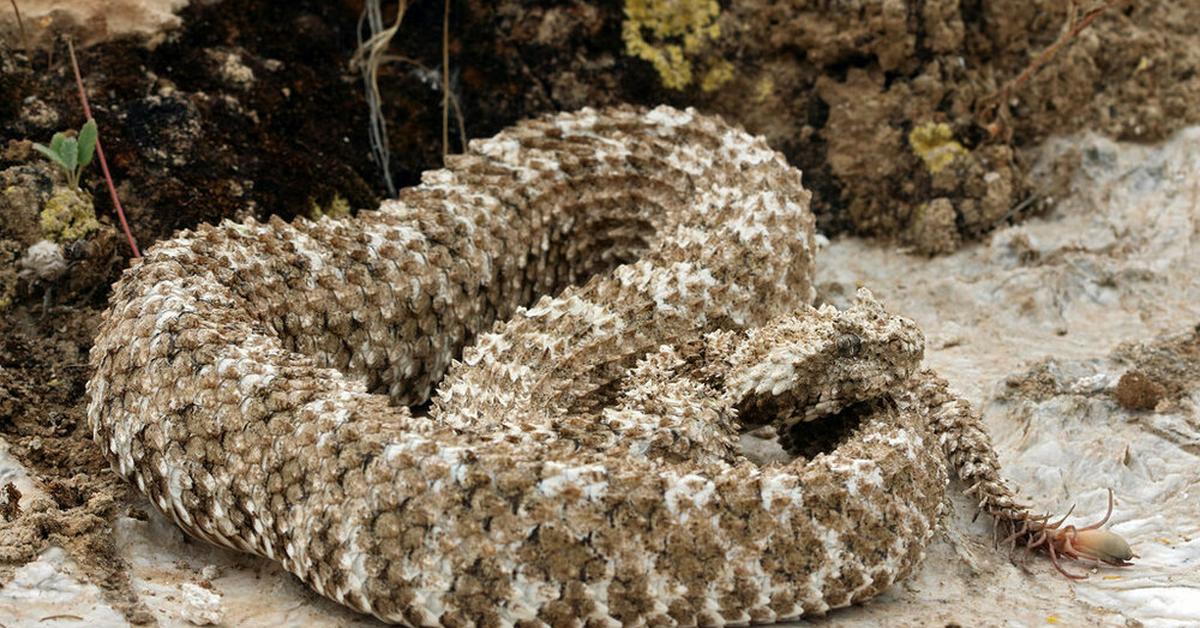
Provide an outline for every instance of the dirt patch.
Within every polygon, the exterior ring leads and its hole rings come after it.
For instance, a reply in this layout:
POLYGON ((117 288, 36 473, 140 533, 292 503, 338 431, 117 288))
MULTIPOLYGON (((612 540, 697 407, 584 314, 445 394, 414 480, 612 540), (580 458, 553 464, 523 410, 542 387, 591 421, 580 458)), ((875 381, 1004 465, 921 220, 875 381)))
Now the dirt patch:
MULTIPOLYGON (((957 238, 974 239, 1002 223, 1043 208, 1050 191, 1033 189, 1026 179, 1027 166, 1020 151, 1053 134, 1089 128, 1126 140, 1157 140, 1200 117, 1196 27, 1200 7, 1171 3, 1148 3, 1103 14, 1001 105, 999 135, 990 133, 987 100, 1057 39, 1072 21, 1069 3, 1052 0, 1011 0, 1003 2, 934 1, 854 4, 840 11, 818 9, 818 3, 739 2, 722 20, 736 36, 716 50, 738 69, 730 83, 710 96, 713 109, 729 114, 753 109, 744 121, 752 129, 764 133, 806 171, 806 180, 817 189, 813 205, 826 229, 896 237, 929 252, 946 251, 957 238), (745 107, 746 94, 759 94, 762 106, 745 107), (953 208, 953 223, 947 220, 945 201, 953 208)), ((1099 3, 1079 3, 1074 20, 1099 3)))
POLYGON ((18 567, 31 560, 51 545, 61 546, 77 562, 86 578, 99 587, 109 604, 135 623, 146 623, 153 618, 133 592, 125 565, 113 546, 111 522, 131 502, 131 488, 108 470, 108 465, 90 439, 82 399, 87 377, 86 352, 95 323, 95 312, 85 307, 53 310, 44 317, 21 307, 0 319, 0 421, 0 432, 9 444, 11 453, 29 469, 32 477, 47 490, 48 498, 35 498, 24 512, 7 512, 0 524, 0 580, 7 580, 18 567))
MULTIPOLYGON (((1133 412, 1169 411, 1177 409, 1178 404, 1185 403, 1200 384, 1200 327, 1185 333, 1167 335, 1144 342, 1129 342, 1121 344, 1113 351, 1112 359, 1121 374, 1113 385, 1102 392, 1124 409, 1133 412)), ((1005 388, 999 397, 1004 400, 1024 399, 1036 402, 1044 402, 1058 396, 1076 394, 1092 394, 1078 390, 1078 381, 1065 375, 1060 361, 1052 357, 1046 357, 1032 364, 1022 372, 1013 374, 1005 382, 1005 388)))
MULTIPOLYGON (((529 114, 622 102, 687 104, 725 115, 765 137, 805 171, 822 230, 893 237, 929 253, 945 251, 1049 204, 1053 191, 1033 189, 1021 151, 1049 135, 1090 127, 1121 139, 1156 140, 1200 118, 1200 48, 1194 45, 1200 8, 1186 3, 1137 3, 1103 13, 1001 104, 997 128, 989 100, 1097 3, 1065 3, 1054 0, 861 2, 834 10, 807 3, 744 2, 697 13, 684 11, 703 2, 471 2, 452 5, 450 87, 462 104, 468 137, 486 136, 529 114), (672 57, 675 45, 687 66, 661 61, 672 57)), ((276 3, 230 0, 188 7, 180 14, 185 27, 160 37, 153 50, 128 40, 87 48, 82 60, 120 181, 126 181, 139 237, 151 241, 182 227, 239 214, 295 216, 343 197, 355 208, 373 207, 384 188, 365 144, 366 108, 359 79, 348 68, 361 1, 276 3)), ((408 11, 392 52, 411 61, 385 65, 380 82, 398 185, 413 183, 422 170, 441 164, 441 6, 417 1, 408 11)), ((6 139, 40 138, 81 121, 61 52, 46 72, 46 53, 35 53, 33 67, 8 58, 0 87, 6 139)), ((451 124, 451 146, 461 144, 457 124, 451 124)), ((108 213, 108 200, 100 194, 97 211, 108 213)))
POLYGON ((1122 376, 1114 392, 1115 399, 1126 409, 1143 411, 1154 410, 1163 402, 1174 403, 1180 402, 1194 392, 1200 381, 1200 325, 1188 333, 1173 335, 1147 343, 1133 343, 1121 345, 1114 353, 1115 359, 1130 367, 1122 376))
POLYGON ((1195 45, 1200 6, 1186 3, 1138 3, 1105 12, 1001 105, 999 134, 990 134, 986 102, 1098 2, 1067 3, 1057 0, 848 2, 831 9, 823 3, 755 1, 724 4, 714 15, 701 0, 675 3, 627 0, 629 19, 621 6, 584 3, 469 2, 470 24, 477 25, 462 52, 465 68, 504 66, 500 86, 525 79, 524 101, 513 99, 477 74, 465 70, 469 122, 477 111, 471 95, 483 88, 498 96, 490 111, 543 110, 619 101, 691 105, 722 114, 761 134, 804 170, 821 229, 827 233, 853 232, 897 239, 927 252, 941 252, 1049 205, 1054 192, 1031 187, 1022 151, 1052 134, 1091 128, 1121 139, 1151 141, 1200 119, 1200 49, 1195 45), (679 82, 684 69, 692 79, 678 89, 679 82), (641 33, 630 46, 629 30, 641 33), (677 53, 684 62, 665 63, 677 53))
MULTIPOLYGON (((1059 37, 1068 21, 1067 4, 1053 0, 849 2, 829 10, 824 3, 748 1, 707 8, 690 21, 653 28, 665 2, 626 2, 644 8, 627 14, 622 3, 466 0, 452 4, 450 86, 463 106, 467 137, 482 137, 534 113, 626 102, 698 106, 762 134, 804 172, 822 230, 830 234, 853 232, 894 239, 930 253, 949 251, 1003 223, 1044 208, 1050 192, 1029 183, 1023 150, 1050 135, 1088 127, 1125 139, 1155 140, 1200 119, 1200 46, 1194 45, 1200 10, 1194 3, 1146 3, 1104 14, 1001 107, 1002 133, 990 134, 980 104, 1059 37), (654 53, 677 45, 686 67, 654 53)), ((359 77, 348 70, 361 2, 225 0, 193 3, 180 13, 183 27, 146 42, 122 38, 80 50, 80 58, 105 150, 141 247, 199 223, 247 217, 315 215, 337 207, 372 208, 385 187, 367 144, 367 110, 359 77)), ((14 36, 0 38, 0 434, 46 495, 0 524, 0 582, 50 544, 63 546, 112 605, 133 621, 150 621, 112 547, 111 521, 130 510, 132 490, 116 478, 93 443, 84 416, 87 353, 110 286, 128 264, 129 252, 113 223, 113 208, 95 167, 82 178, 101 226, 82 240, 57 243, 36 260, 30 253, 47 236, 39 216, 61 179, 29 147, 82 122, 62 43, 26 55, 14 36)), ((441 160, 441 3, 416 2, 391 50, 419 63, 386 65, 380 82, 397 185, 410 185, 441 160)), ((1130 361, 1178 399, 1173 383, 1195 375, 1174 372, 1171 352, 1130 361)), ((451 146, 463 140, 452 123, 451 146)))
POLYGON ((1114 391, 1114 396, 1118 404, 1129 411, 1147 411, 1154 410, 1158 403, 1164 398, 1166 391, 1165 387, 1138 371, 1131 370, 1122 375, 1114 391))

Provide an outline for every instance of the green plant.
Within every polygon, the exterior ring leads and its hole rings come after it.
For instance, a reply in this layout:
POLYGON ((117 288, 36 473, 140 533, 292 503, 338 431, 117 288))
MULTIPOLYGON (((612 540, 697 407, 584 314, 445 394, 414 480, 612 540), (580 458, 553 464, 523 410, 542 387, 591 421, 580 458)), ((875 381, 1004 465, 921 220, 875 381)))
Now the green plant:
POLYGON ((32 146, 50 160, 60 166, 65 172, 68 185, 71 189, 78 189, 79 177, 83 168, 90 163, 94 155, 97 142, 98 132, 94 119, 89 119, 75 137, 68 137, 65 133, 59 132, 54 135, 49 146, 37 143, 32 146))

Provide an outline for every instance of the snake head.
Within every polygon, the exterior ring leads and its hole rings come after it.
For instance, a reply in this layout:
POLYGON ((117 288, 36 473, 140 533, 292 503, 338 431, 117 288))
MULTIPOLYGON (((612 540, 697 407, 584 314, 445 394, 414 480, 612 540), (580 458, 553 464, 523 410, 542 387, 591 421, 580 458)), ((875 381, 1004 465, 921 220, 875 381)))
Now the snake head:
POLYGON ((827 305, 818 309, 809 307, 775 319, 763 327, 749 331, 730 357, 725 387, 742 416, 743 425, 775 424, 784 427, 838 413, 850 405, 885 397, 903 385, 923 359, 924 336, 912 320, 887 313, 867 289, 860 289, 854 305, 843 311, 827 305))
POLYGON ((813 384, 828 398, 842 398, 846 404, 864 401, 890 393, 905 382, 922 362, 924 349, 924 337, 919 327, 910 319, 886 312, 868 289, 859 288, 854 305, 840 312, 827 304, 817 312, 829 321, 832 332, 826 341, 819 359, 825 366, 815 370, 813 384))

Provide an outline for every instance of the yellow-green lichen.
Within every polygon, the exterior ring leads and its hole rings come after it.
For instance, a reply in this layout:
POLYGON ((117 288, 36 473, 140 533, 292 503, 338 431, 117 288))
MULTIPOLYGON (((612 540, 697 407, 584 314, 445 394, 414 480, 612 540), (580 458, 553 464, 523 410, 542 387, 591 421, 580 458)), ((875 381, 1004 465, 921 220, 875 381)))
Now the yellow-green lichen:
POLYGON ((46 239, 59 243, 67 243, 84 238, 99 229, 100 225, 96 217, 91 199, 81 192, 66 188, 57 188, 46 202, 40 214, 40 226, 46 239))
POLYGON ((909 143, 915 155, 922 159, 929 171, 935 174, 941 171, 959 157, 967 155, 968 151, 954 138, 952 129, 948 124, 929 122, 913 128, 909 135, 909 143))
POLYGON ((319 205, 315 199, 310 199, 309 204, 309 217, 315 221, 323 217, 338 218, 348 217, 351 213, 351 208, 349 202, 339 194, 335 193, 327 206, 323 207, 319 205))
POLYGON ((764 75, 757 83, 755 90, 755 101, 761 104, 774 94, 775 88, 774 78, 769 75, 764 75))
MULTIPOLYGON (((651 63, 660 76, 663 85, 671 89, 681 90, 692 84, 694 78, 692 59, 711 42, 719 37, 720 29, 716 21, 721 9, 717 0, 625 0, 625 17, 622 32, 627 54, 640 58, 651 63)), ((721 63, 713 64, 702 79, 702 88, 708 84, 713 90, 732 77, 732 66, 726 62, 726 68, 722 68, 721 63), (728 75, 722 80, 723 72, 728 75)))
POLYGON ((719 88, 733 78, 734 71, 734 67, 730 62, 723 60, 717 60, 706 72, 700 83, 701 89, 706 92, 712 92, 719 88))

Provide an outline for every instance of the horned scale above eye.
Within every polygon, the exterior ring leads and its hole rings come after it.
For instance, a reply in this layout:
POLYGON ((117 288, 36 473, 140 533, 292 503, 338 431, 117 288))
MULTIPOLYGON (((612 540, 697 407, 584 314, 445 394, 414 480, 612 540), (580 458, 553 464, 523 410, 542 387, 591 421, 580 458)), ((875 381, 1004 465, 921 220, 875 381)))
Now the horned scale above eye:
MULTIPOLYGON (((91 354, 88 415, 97 440, 117 469, 184 530, 210 542, 272 558, 325 596, 386 621, 419 625, 628 623, 713 624, 778 621, 866 600, 915 570, 941 516, 946 475, 944 448, 990 514, 1038 527, 1003 484, 978 418, 930 372, 904 383, 915 361, 871 362, 895 387, 850 386, 868 396, 859 430, 825 455, 762 468, 737 454, 738 406, 777 406, 786 391, 790 412, 810 412, 803 390, 823 369, 756 368, 753 352, 798 351, 833 338, 808 336, 793 316, 819 316, 822 330, 858 311, 813 310, 814 223, 799 173, 760 139, 691 110, 622 108, 562 114, 524 122, 482 141, 375 211, 344 221, 251 222, 199 227, 156 245, 117 284, 91 354), (406 407, 427 401, 436 388, 428 417, 414 417, 406 407)), ((919 356, 919 346, 908 342, 887 353, 919 356)))

